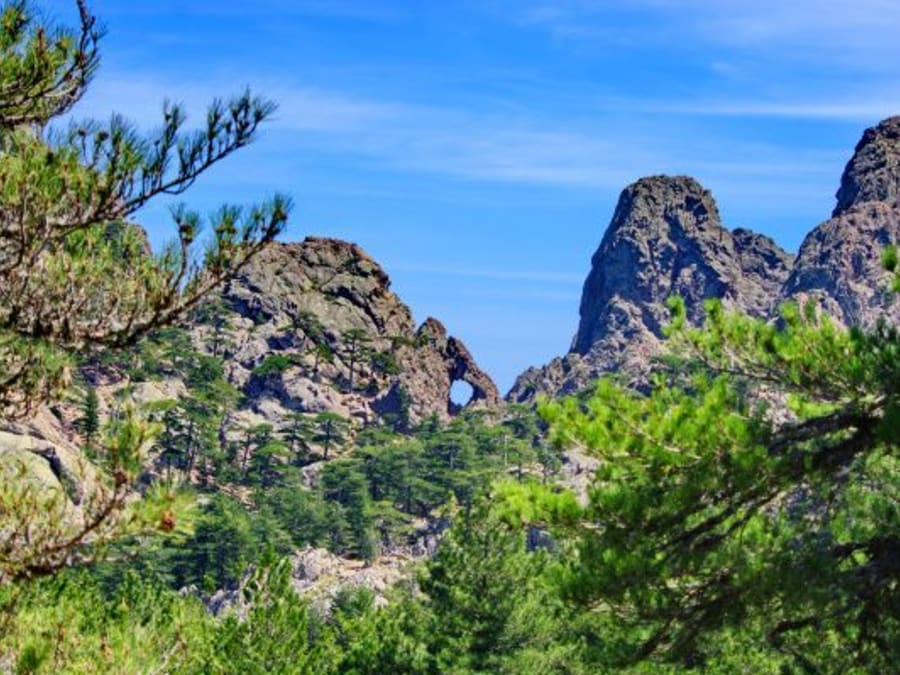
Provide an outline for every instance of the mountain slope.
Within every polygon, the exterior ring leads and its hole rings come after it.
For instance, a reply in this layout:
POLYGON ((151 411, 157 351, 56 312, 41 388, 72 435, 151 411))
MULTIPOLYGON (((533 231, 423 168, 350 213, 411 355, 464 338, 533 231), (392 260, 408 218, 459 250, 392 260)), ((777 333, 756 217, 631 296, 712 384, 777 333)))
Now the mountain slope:
POLYGON ((891 117, 865 132, 845 170, 836 196, 837 204, 832 218, 816 227, 804 240, 792 273, 781 293, 781 299, 814 300, 829 314, 847 325, 872 325, 879 317, 887 315, 893 321, 900 319, 900 306, 892 302, 888 293, 887 276, 881 265, 881 255, 886 245, 900 243, 900 117, 891 117))
POLYGON ((417 328, 408 307, 390 290, 390 279, 380 266, 357 245, 331 239, 308 238, 301 243, 276 243, 265 250, 211 302, 191 328, 197 342, 227 358, 229 379, 242 390, 248 405, 268 418, 296 412, 336 412, 366 425, 380 416, 405 414, 413 424, 433 414, 445 421, 458 411, 450 400, 450 388, 455 381, 469 382, 473 390, 470 407, 488 407, 498 404, 499 394, 491 379, 480 369, 463 343, 450 335, 438 320, 430 318, 417 328))

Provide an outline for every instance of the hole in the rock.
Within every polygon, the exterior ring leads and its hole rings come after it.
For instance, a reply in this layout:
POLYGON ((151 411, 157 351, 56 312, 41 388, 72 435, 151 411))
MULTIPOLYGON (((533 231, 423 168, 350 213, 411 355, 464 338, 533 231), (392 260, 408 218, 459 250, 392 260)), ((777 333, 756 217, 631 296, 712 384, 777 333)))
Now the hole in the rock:
POLYGON ((451 385, 450 396, 450 401, 452 406, 460 408, 466 405, 470 400, 473 394, 473 388, 469 383, 462 381, 456 381, 451 385))

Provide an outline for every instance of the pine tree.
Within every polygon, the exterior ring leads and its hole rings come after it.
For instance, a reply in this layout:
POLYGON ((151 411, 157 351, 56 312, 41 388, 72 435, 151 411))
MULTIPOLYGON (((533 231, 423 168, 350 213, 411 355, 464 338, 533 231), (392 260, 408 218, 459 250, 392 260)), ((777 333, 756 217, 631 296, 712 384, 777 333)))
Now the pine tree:
POLYGON ((345 460, 338 460, 327 465, 321 474, 321 487, 325 499, 335 502, 343 507, 350 543, 348 552, 367 561, 373 560, 377 556, 372 526, 372 506, 365 478, 360 471, 357 462, 345 460))
POLYGON ((94 386, 88 385, 82 407, 82 415, 79 421, 79 426, 82 434, 84 435, 87 447, 92 448, 96 439, 97 435, 100 430, 99 409, 99 401, 96 390, 94 386))
POLYGON ((330 412, 324 412, 317 415, 315 419, 316 427, 316 433, 313 440, 321 446, 323 450, 323 459, 328 460, 329 452, 333 447, 340 447, 346 443, 350 424, 347 419, 338 414, 330 412))
POLYGON ((566 642, 566 612, 552 585, 546 582, 554 563, 541 552, 527 552, 525 545, 525 533, 520 521, 511 526, 501 520, 489 502, 480 499, 469 511, 457 513, 452 528, 420 576, 420 588, 426 595, 430 621, 427 633, 431 651, 436 661, 436 672, 497 672, 522 673, 579 672, 578 643, 566 642))
POLYGON ((312 374, 314 379, 319 380, 319 370, 322 362, 330 364, 334 362, 334 354, 330 347, 325 343, 316 343, 311 350, 314 359, 313 370, 312 374))
POLYGON ((900 509, 896 496, 900 491, 900 331, 882 324, 871 331, 841 330, 811 307, 786 306, 779 325, 725 312, 718 302, 707 303, 707 324, 701 329, 687 329, 683 303, 675 302, 669 370, 659 376, 649 397, 601 380, 590 399, 543 405, 558 442, 579 442, 603 459, 591 492, 590 527, 583 532, 578 569, 567 592, 593 611, 592 620, 620 667, 646 659, 732 670, 740 663, 756 663, 753 669, 818 672, 889 671, 900 657, 900 509))
POLYGON ((315 427, 316 423, 314 417, 306 413, 294 413, 290 415, 288 424, 283 428, 281 435, 286 444, 295 464, 301 466, 308 461, 312 442, 315 435, 315 427))
MULTIPOLYGON (((147 139, 118 115, 107 122, 71 123, 66 130, 50 126, 82 98, 99 64, 100 25, 83 0, 77 0, 80 21, 74 29, 48 24, 28 0, 8 1, 0 10, 0 373, 0 422, 29 415, 42 403, 66 390, 72 380, 73 354, 101 347, 127 346, 158 327, 172 322, 198 303, 207 292, 241 268, 283 229, 290 205, 281 195, 254 208, 223 207, 209 224, 210 243, 198 251, 201 217, 181 206, 173 211, 178 240, 157 255, 150 254, 144 233, 127 219, 158 195, 182 194, 208 169, 253 140, 260 125, 272 115, 275 105, 248 92, 227 101, 212 102, 201 131, 187 132, 182 108, 168 103, 163 106, 161 131, 147 139)), ((27 481, 4 479, 0 495, 0 581, 53 573, 58 568, 92 555, 92 545, 115 536, 124 525, 133 526, 140 519, 119 517, 125 508, 130 486, 155 431, 126 411, 102 442, 109 473, 97 475, 97 490, 81 499, 81 517, 72 522, 64 495, 42 493, 27 481)))
POLYGON ((361 329, 351 329, 346 331, 341 335, 344 342, 345 355, 349 360, 348 390, 352 391, 354 387, 355 368, 362 355, 364 347, 370 339, 367 333, 361 329))

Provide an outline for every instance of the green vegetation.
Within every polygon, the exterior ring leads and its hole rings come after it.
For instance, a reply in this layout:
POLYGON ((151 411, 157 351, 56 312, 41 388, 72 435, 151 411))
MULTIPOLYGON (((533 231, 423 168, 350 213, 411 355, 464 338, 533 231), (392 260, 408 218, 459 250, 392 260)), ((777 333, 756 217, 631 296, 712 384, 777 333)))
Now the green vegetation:
MULTIPOLYGON (((236 270, 280 230, 288 207, 281 198, 254 211, 222 210, 200 267, 191 252, 200 221, 183 210, 175 211, 180 241, 157 258, 148 254, 137 229, 123 220, 157 193, 182 191, 205 169, 249 141, 272 107, 248 95, 212 107, 205 132, 183 135, 181 111, 169 105, 159 137, 143 142, 122 122, 74 126, 69 134, 48 135, 45 125, 77 102, 96 67, 99 31, 83 3, 78 31, 40 26, 26 2, 13 2, 0 15, 0 204, 5 225, 0 230, 0 410, 4 421, 26 414, 67 386, 77 363, 176 389, 137 412, 125 406, 104 424, 94 386, 83 392, 79 425, 94 461, 88 476, 34 474, 26 463, 0 467, 0 668, 20 673, 299 673, 892 672, 900 658, 900 331, 891 325, 845 332, 811 307, 786 306, 777 324, 728 313, 711 301, 703 328, 688 327, 683 303, 673 300, 668 352, 646 394, 605 379, 579 397, 494 413, 464 413, 446 425, 434 418, 411 424, 407 393, 399 418, 364 427, 333 412, 295 413, 275 424, 250 417, 227 373, 225 329, 214 305, 199 304, 204 292, 236 270), (423 530, 442 538, 434 553, 378 603, 372 591, 344 588, 328 606, 299 597, 293 586, 290 555, 307 546, 319 547, 373 566, 385 552, 405 550, 423 530), (555 480, 562 449, 575 445, 601 459, 584 504, 555 480), (185 330, 164 326, 193 307, 213 326, 207 351, 198 350, 185 330), (231 594, 233 604, 215 617, 204 602, 231 594)), ((348 390, 365 362, 387 375, 396 367, 392 355, 369 351, 364 333, 343 334, 340 355, 349 365, 348 390)), ((302 312, 287 330, 314 352, 315 364, 335 357, 316 318, 302 312)), ((290 358, 268 357, 254 373, 262 378, 292 366, 290 358)), ((897 275, 897 251, 888 248, 884 265, 897 275)))
POLYGON ((95 387, 88 385, 82 406, 82 416, 79 420, 79 429, 85 438, 87 450, 91 447, 101 429, 99 414, 99 399, 97 395, 95 387))
MULTIPOLYGON (((898 526, 896 443, 899 335, 891 328, 845 332, 810 311, 787 307, 779 326, 727 313, 711 302, 703 329, 688 329, 677 302, 671 332, 672 354, 648 396, 603 380, 589 396, 541 404, 555 446, 577 442, 603 459, 586 506, 553 485, 552 470, 541 468, 542 455, 555 453, 543 440, 542 423, 526 410, 512 408, 501 421, 466 414, 445 427, 428 419, 410 435, 398 435, 386 426, 360 430, 341 456, 322 465, 315 488, 304 489, 297 471, 315 457, 316 420, 300 414, 284 430, 254 429, 256 451, 278 438, 283 451, 231 474, 228 453, 215 454, 212 483, 194 482, 206 501, 191 532, 135 550, 125 543, 102 565, 33 586, 8 588, 20 594, 17 614, 6 622, 3 646, 38 672, 77 667, 89 649, 107 647, 109 672, 137 663, 178 672, 454 672, 565 673, 621 671, 885 672, 896 661, 898 526), (409 538, 414 518, 438 516, 452 523, 434 557, 423 565, 414 588, 399 584, 381 609, 365 591, 342 593, 329 614, 293 594, 282 557, 309 544, 368 561, 409 538), (175 589, 192 586, 207 594, 243 582, 249 603, 246 618, 208 616, 194 594, 179 596, 175 589), (224 475, 250 491, 241 502, 218 489, 224 475), (72 613, 61 638, 55 631, 60 611, 72 613), (136 621, 145 637, 137 646, 130 631, 136 621), (123 593, 132 594, 127 613, 121 610, 123 593)), ((197 362, 183 353, 174 361, 191 370, 197 362)))
MULTIPOLYGON (((0 13, 0 258, 0 420, 29 416, 42 403, 62 395, 71 383, 77 358, 101 348, 128 346, 150 332, 177 319, 242 266, 283 229, 290 205, 282 196, 255 208, 224 207, 210 224, 211 236, 205 246, 197 246, 202 220, 183 206, 172 211, 179 238, 159 255, 149 253, 144 233, 126 219, 159 194, 181 194, 205 171, 253 139, 260 124, 272 115, 274 105, 247 92, 227 102, 215 101, 209 109, 204 131, 186 132, 182 108, 165 103, 161 131, 145 139, 117 115, 108 122, 71 122, 67 129, 50 126, 81 99, 99 63, 98 45, 103 32, 83 1, 78 1, 79 23, 75 30, 46 23, 29 1, 5 2, 0 13)), ((80 426, 98 466, 91 470, 81 467, 65 478, 63 489, 53 489, 24 461, 4 462, 0 504, 0 584, 50 574, 70 563, 92 559, 99 546, 130 530, 156 526, 128 498, 156 429, 125 408, 101 430, 95 391, 88 389, 80 426), (72 517, 68 493, 80 481, 80 517, 72 517)))
MULTIPOLYGON (((315 416, 296 415, 283 429, 256 428, 250 457, 275 441, 282 449, 236 473, 233 454, 215 453, 211 482, 193 481, 205 503, 191 530, 136 550, 127 542, 113 551, 109 562, 36 585, 7 588, 19 594, 19 611, 6 625, 2 645, 38 672, 76 667, 87 645, 108 645, 108 671, 133 663, 180 672, 483 672, 535 673, 650 672, 868 672, 889 671, 897 658, 898 486, 896 459, 897 390, 900 337, 893 328, 844 332, 810 310, 787 307, 778 326, 727 313, 711 302, 705 328, 687 328, 680 303, 673 304, 672 348, 650 394, 643 395, 604 380, 585 396, 540 405, 545 424, 526 409, 512 407, 500 421, 469 413, 444 426, 428 419, 408 435, 397 435, 388 425, 357 430, 340 457, 321 465, 314 488, 304 488, 300 470, 324 456, 315 416), (405 544, 420 517, 451 524, 435 554, 409 584, 390 590, 388 605, 377 609, 370 593, 343 591, 329 613, 295 595, 283 557, 309 544, 375 564, 382 552, 405 544), (554 484, 551 455, 574 442, 603 459, 586 506, 554 484), (195 593, 180 596, 176 589, 194 586, 200 595, 243 584, 247 612, 207 615, 195 593), (128 612, 95 605, 101 594, 132 594, 128 612), (62 638, 52 628, 63 610, 71 613, 62 638), (240 501, 222 490, 226 478, 245 491, 240 501), (135 621, 147 635, 138 647, 128 640, 135 621)), ((183 354, 174 360, 189 369, 194 360, 183 354)))
POLYGON ((261 364, 253 370, 253 375, 264 378, 270 375, 278 375, 283 373, 293 366, 297 365, 297 359, 292 355, 273 354, 266 357, 261 364))
POLYGON ((354 377, 356 373, 356 366, 365 347, 370 338, 364 330, 360 329, 352 329, 345 331, 342 335, 344 356, 348 363, 349 370, 347 388, 351 392, 354 388, 354 377))
MULTIPOLYGON (((435 559, 423 573, 421 583, 434 600, 428 604, 398 588, 389 607, 376 610, 370 593, 361 590, 341 592, 327 615, 299 598, 290 585, 290 565, 263 552, 258 560, 263 564, 243 582, 246 616, 210 617, 196 597, 177 594, 149 572, 129 570, 111 586, 99 578, 100 572, 71 571, 26 589, 19 599, 17 616, 0 637, 0 652, 15 654, 18 672, 141 672, 156 669, 177 673, 225 673, 470 672, 478 668, 526 673, 577 672, 578 641, 566 645, 558 641, 566 634, 566 610, 547 582, 558 571, 559 561, 546 552, 529 553, 520 527, 510 527, 492 517, 485 503, 454 528, 435 559)), ((215 570, 216 559, 202 562, 215 570)))
MULTIPOLYGON (((229 412, 237 403, 237 393, 224 379, 223 361, 194 351, 180 330, 169 330, 160 338, 147 339, 134 353, 123 353, 116 367, 163 374, 187 384, 187 392, 176 399, 150 404, 149 413, 163 428, 156 441, 157 465, 168 482, 191 484, 205 502, 192 534, 178 542, 176 555, 169 545, 143 550, 141 563, 176 588, 191 584, 209 590, 234 584, 246 566, 271 549, 283 555, 306 546, 325 547, 341 555, 372 561, 381 551, 406 545, 416 518, 430 519, 449 499, 468 507, 495 479, 508 475, 527 478, 524 468, 533 466, 534 475, 544 473, 534 459, 557 453, 540 441, 535 413, 521 408, 500 426, 489 426, 480 415, 464 415, 445 427, 430 418, 410 435, 399 434, 392 423, 355 430, 348 419, 334 413, 294 413, 277 427, 267 423, 241 427, 230 420, 229 412), (305 486, 304 468, 324 461, 313 489, 305 486)), ((117 572, 107 565, 106 574, 123 574, 137 563, 130 556, 117 572)))
POLYGON ((709 302, 707 326, 699 330, 686 329, 682 303, 674 303, 673 352, 690 355, 645 397, 602 382, 584 408, 572 402, 544 406, 558 438, 582 441, 606 460, 596 479, 590 516, 603 526, 580 544, 579 566, 567 584, 576 601, 588 607, 603 599, 596 619, 621 627, 606 649, 622 665, 643 660, 733 668, 741 657, 755 669, 795 668, 813 671, 888 670, 897 657, 900 511, 897 501, 898 377, 900 337, 895 329, 883 325, 871 332, 843 331, 810 308, 785 307, 780 327, 725 313, 717 302, 709 302))

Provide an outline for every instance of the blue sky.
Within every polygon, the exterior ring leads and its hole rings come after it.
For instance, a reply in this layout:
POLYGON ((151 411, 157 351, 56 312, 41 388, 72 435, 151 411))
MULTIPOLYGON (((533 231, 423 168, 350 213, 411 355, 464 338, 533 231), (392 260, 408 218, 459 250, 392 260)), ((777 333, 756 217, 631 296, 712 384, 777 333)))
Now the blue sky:
MULTIPOLYGON (((182 102, 198 116, 212 97, 238 92, 246 85, 279 102, 281 110, 256 143, 212 171, 184 197, 189 205, 208 212, 221 202, 250 203, 279 190, 291 194, 297 205, 285 240, 320 234, 356 241, 382 263, 419 321, 435 315, 466 343, 504 391, 520 371, 566 351, 576 326, 581 285, 621 189, 640 176, 660 173, 691 174, 714 192, 727 227, 752 227, 796 252, 805 232, 829 215, 842 169, 863 129, 900 110, 900 3, 890 0, 545 0, 446 0, 431 2, 364 0, 93 0, 91 6, 107 26, 101 72, 75 114, 105 118, 116 110, 148 129, 156 125, 164 97, 182 102)), ((171 233, 164 201, 140 214, 157 244, 171 233)), ((47 0, 42 5, 57 18, 72 19, 74 0, 47 0)))

